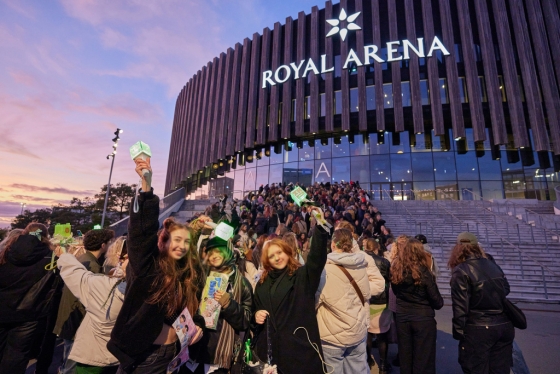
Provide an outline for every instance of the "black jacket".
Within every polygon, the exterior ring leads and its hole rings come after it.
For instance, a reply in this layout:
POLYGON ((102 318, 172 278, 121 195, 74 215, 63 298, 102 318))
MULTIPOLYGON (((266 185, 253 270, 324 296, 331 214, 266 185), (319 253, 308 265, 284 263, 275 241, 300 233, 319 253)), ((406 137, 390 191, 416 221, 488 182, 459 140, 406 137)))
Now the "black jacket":
POLYGON ((263 217, 256 218, 255 225, 254 223, 255 229, 255 231, 257 235, 261 235, 267 233, 268 227, 268 219, 263 216, 263 217))
POLYGON ((481 326, 498 325, 509 321, 503 310, 503 299, 509 294, 510 286, 501 268, 490 260, 483 258, 470 258, 453 269, 451 281, 450 280, 453 311, 453 337, 458 340, 462 340, 464 336, 464 329, 467 324, 481 326))
MULTIPOLYGON (((304 327, 309 335, 309 339, 318 346, 319 351, 322 357, 321 343, 315 309, 315 296, 327 258, 327 245, 328 233, 318 225, 312 238, 311 247, 306 264, 295 271, 292 276, 285 275, 272 300, 270 294, 270 285, 267 281, 257 284, 254 297, 255 311, 266 310, 270 313, 270 339, 272 346, 272 363, 278 365, 278 373, 289 374, 323 374, 321 359, 308 340, 305 330, 301 329, 295 332, 298 327, 304 327)), ((262 361, 267 359, 267 332, 263 325, 256 325, 256 338, 257 354, 262 361)))
MULTIPOLYGON (((157 244, 159 224, 159 197, 153 194, 153 189, 148 192, 141 192, 138 197, 139 209, 136 214, 131 206, 128 228, 128 237, 127 242, 129 262, 127 269, 127 287, 124 302, 111 334, 111 338, 107 344, 107 348, 120 362, 125 369, 145 359, 147 353, 163 328, 166 313, 164 306, 147 303, 157 270, 155 262, 159 252, 157 244)), ((201 324, 196 319, 193 315, 196 324, 201 324)))
POLYGON ((384 305, 388 303, 388 293, 390 282, 390 262, 383 257, 379 256, 375 254, 366 252, 368 254, 374 259, 376 265, 379 270, 385 281, 385 291, 379 295, 370 297, 370 304, 377 305, 384 305))
MULTIPOLYGON (((252 310, 253 296, 252 287, 248 280, 237 270, 230 278, 229 283, 233 285, 236 276, 242 276, 242 289, 240 303, 237 303, 231 296, 229 304, 226 308, 221 310, 216 330, 205 329, 201 340, 189 348, 189 351, 193 360, 202 364, 213 364, 221 331, 225 320, 234 330, 237 337, 240 333, 249 331, 252 314, 252 310)), ((249 337, 246 333, 245 340, 249 337)))
POLYGON ((34 321, 50 313, 55 295, 60 290, 61 283, 58 275, 54 276, 34 293, 38 296, 31 303, 21 302, 35 284, 40 285, 39 283, 48 272, 44 267, 51 262, 52 252, 48 246, 40 241, 33 235, 21 235, 6 254, 6 263, 0 266, 0 323, 13 323, 34 321))
POLYGON ((443 308, 444 302, 436 283, 435 278, 428 268, 421 266, 421 281, 420 285, 415 285, 411 275, 406 275, 403 281, 399 284, 391 283, 392 289, 396 297, 397 310, 397 314, 409 316, 416 320, 436 317, 434 311, 443 308))

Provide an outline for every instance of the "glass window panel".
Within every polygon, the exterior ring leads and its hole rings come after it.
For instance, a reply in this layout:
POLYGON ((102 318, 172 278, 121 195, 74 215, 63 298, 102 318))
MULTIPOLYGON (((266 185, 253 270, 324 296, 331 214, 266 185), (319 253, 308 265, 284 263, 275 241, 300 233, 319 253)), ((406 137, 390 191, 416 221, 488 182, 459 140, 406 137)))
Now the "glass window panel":
POLYGON ((457 177, 456 172, 454 153, 448 152, 433 152, 434 169, 434 173, 436 181, 455 181, 457 177))
POLYGON ((332 153, 331 144, 333 141, 332 139, 328 139, 329 144, 325 145, 321 145, 320 141, 316 141, 314 149, 315 149, 315 159, 320 160, 325 159, 329 159, 332 157, 332 153))
POLYGON ((456 181, 436 181, 436 200, 458 200, 458 185, 456 181))
POLYGON ((321 94, 320 95, 320 116, 323 117, 326 115, 326 98, 324 93, 323 93, 321 94))
POLYGON ((357 112, 359 111, 358 98, 358 88, 354 88, 350 89, 350 111, 353 112, 357 112))
POLYGON ((430 105, 429 91, 428 84, 427 80, 425 78, 424 80, 420 80, 420 89, 422 105, 430 105))
POLYGON ((390 134, 383 132, 374 133, 370 134, 370 154, 384 154, 389 153, 389 148, 390 134))
POLYGON ((480 194, 480 190, 479 181, 458 181, 459 197, 462 200, 474 200, 479 199, 480 194))
POLYGON ((274 151, 274 150, 273 146, 271 149, 270 160, 269 162, 272 166, 272 164, 276 164, 283 163, 283 149, 281 146, 281 150, 280 154, 276 154, 274 151))
MULTIPOLYGON (((354 143, 350 144, 350 155, 369 155, 370 152, 369 141, 368 144, 364 144, 362 135, 357 135, 356 134, 354 143)), ((368 134, 368 138, 369 140, 369 136, 368 134)))
MULTIPOLYGON (((269 165, 270 161, 270 157, 265 155, 265 149, 262 149, 261 152, 261 156, 262 154, 260 161, 258 158, 257 161, 257 166, 262 166, 269 165)), ((273 150, 270 151, 273 152, 273 150)))
POLYGON ((500 160, 492 160, 492 156, 491 152, 485 152, 484 156, 478 158, 479 175, 481 180, 496 180, 501 179, 502 176, 501 171, 501 167, 500 160))
POLYGON ((447 95, 448 89, 446 83, 446 79, 444 78, 440 78, 439 81, 440 95, 442 104, 447 104, 449 103, 448 98, 448 93, 447 95))
POLYGON ((349 145, 348 138, 347 136, 343 136, 342 135, 340 144, 335 144, 333 140, 332 144, 332 157, 342 157, 349 156, 349 145))
POLYGON ((406 131, 391 134, 390 151, 392 153, 406 153, 410 152, 410 144, 409 133, 406 131))
POLYGON ((331 159, 315 160, 314 177, 315 182, 322 183, 331 182, 332 174, 331 159))
POLYGON ((350 181, 350 157, 343 157, 341 158, 332 158, 332 181, 350 181))
POLYGON ((410 153, 406 153, 402 154, 390 154, 391 166, 391 176, 393 181, 396 182, 407 181, 412 180, 411 170, 412 170, 411 164, 410 153))
POLYGON ((289 184, 290 183, 297 183, 299 178, 298 177, 298 162, 294 162, 290 163, 285 163, 283 169, 283 183, 289 184))
POLYGON ((504 197, 503 189, 503 185, 501 181, 481 181, 482 196, 485 200, 496 199, 503 199, 504 197))
POLYGON ((299 149, 297 148, 295 143, 290 143, 292 144, 292 148, 290 151, 286 151, 286 149, 284 149, 283 154, 283 161, 284 163, 298 161, 299 149))
POLYGON ((282 183, 283 171, 283 164, 274 164, 269 167, 269 182, 270 184, 275 183, 282 183))
POLYGON ((269 166, 260 166, 262 167, 257 167, 256 186, 258 189, 261 185, 263 186, 267 185, 269 182, 269 166))
POLYGON ((240 193, 242 194, 244 190, 244 170, 237 170, 235 171, 234 184, 234 192, 236 193, 240 193))
POLYGON ((393 108, 393 98, 392 87, 392 83, 387 83, 383 85, 384 99, 384 108, 393 108))
POLYGON ((463 180, 477 180, 479 177, 478 166, 476 158, 475 152, 471 151, 464 154, 456 154, 456 163, 457 169, 458 179, 463 180))
POLYGON ((367 86, 366 88, 367 106, 367 110, 375 110, 376 108, 375 86, 367 86))
POLYGON ((341 114, 342 112, 342 95, 341 91, 335 91, 334 94, 334 105, 335 113, 333 114, 341 114))
POLYGON ((245 171, 245 178, 244 191, 252 191, 256 189, 256 169, 257 168, 253 167, 251 168, 247 168, 245 171))
POLYGON ((429 133, 414 134, 414 143, 413 141, 414 146, 411 147, 411 152, 431 152, 432 148, 432 138, 431 133, 427 132, 429 133))
POLYGON ((414 180, 423 181, 434 181, 434 168, 432 156, 431 152, 427 153, 411 153, 412 169, 414 180))
POLYGON ((414 198, 417 200, 435 200, 435 186, 433 181, 413 181, 414 191, 414 198))
POLYGON ((406 81, 401 83, 402 93, 402 103, 403 107, 409 107, 413 104, 411 104, 411 99, 410 82, 406 81))
POLYGON ((462 103, 468 103, 468 97, 466 87, 465 78, 463 77, 459 77, 458 81, 459 85, 459 89, 460 97, 462 103))
POLYGON ((314 162, 312 161, 306 161, 304 162, 299 162, 298 169, 299 170, 298 177, 299 183, 305 185, 305 186, 309 186, 313 184, 314 170, 314 162))
POLYGON ((370 167, 371 171, 370 178, 371 182, 390 182, 390 158, 388 154, 386 155, 370 155, 370 167))
POLYGON ((241 165, 240 164, 240 160, 242 156, 242 154, 237 154, 236 157, 237 157, 236 166, 236 170, 242 170, 246 167, 241 165))
POLYGON ((303 146, 299 151, 299 161, 306 161, 313 160, 314 158, 314 147, 310 147, 306 141, 305 141, 303 146))
POLYGON ((355 181, 359 181, 361 185, 361 183, 370 181, 370 173, 369 160, 369 156, 354 156, 351 160, 351 171, 350 180, 355 181))

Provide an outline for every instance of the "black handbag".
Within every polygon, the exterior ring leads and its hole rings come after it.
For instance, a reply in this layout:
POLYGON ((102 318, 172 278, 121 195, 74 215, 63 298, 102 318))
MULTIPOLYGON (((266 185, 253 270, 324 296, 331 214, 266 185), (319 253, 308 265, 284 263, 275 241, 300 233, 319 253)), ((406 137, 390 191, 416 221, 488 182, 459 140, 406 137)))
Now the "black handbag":
POLYGON ((241 374, 262 374, 265 368, 266 363, 271 364, 272 355, 271 340, 269 330, 269 322, 270 316, 266 320, 266 324, 267 342, 268 352, 267 362, 263 362, 256 353, 255 348, 255 344, 256 340, 252 342, 249 338, 244 345, 244 350, 242 362, 242 367, 241 374))
POLYGON ((527 324, 526 317, 522 310, 515 305, 511 301, 504 297, 503 302, 503 306, 504 312, 508 317, 512 323, 514 327, 523 330, 527 328, 527 324))

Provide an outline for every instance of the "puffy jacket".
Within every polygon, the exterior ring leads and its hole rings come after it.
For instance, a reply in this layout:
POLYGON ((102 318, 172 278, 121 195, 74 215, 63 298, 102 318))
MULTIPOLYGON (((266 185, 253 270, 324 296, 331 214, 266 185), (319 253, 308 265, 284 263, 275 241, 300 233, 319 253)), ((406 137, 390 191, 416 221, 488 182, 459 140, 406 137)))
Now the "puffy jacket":
POLYGON ((385 282, 384 292, 378 295, 373 295, 370 299, 370 304, 375 305, 384 305, 388 303, 388 293, 390 282, 390 262, 383 257, 379 256, 375 254, 366 252, 374 261, 385 282))
POLYGON ((503 311, 503 299, 509 294, 510 286, 501 268, 493 262, 485 258, 477 258, 471 257, 464 262, 456 266, 453 270, 450 283, 451 289, 453 312, 453 337, 458 340, 462 340, 464 336, 464 329, 467 324, 482 326, 497 325, 510 321, 503 311))
POLYGON ((85 306, 86 314, 77 331, 69 358, 72 360, 83 364, 102 367, 119 365, 117 358, 109 352, 106 346, 124 300, 124 283, 115 288, 120 279, 91 272, 71 254, 63 254, 58 260, 57 265, 61 272, 61 276, 69 290, 85 306))
MULTIPOLYGON (((382 275, 380 271, 373 258, 367 254, 364 256, 367 263, 367 272, 370 289, 371 296, 375 296, 380 295, 385 291, 386 285, 385 280, 382 275)), ((361 251, 359 245, 356 240, 353 240, 353 244, 352 253, 366 253, 361 251)))
POLYGON ((20 235, 6 254, 6 263, 0 265, 0 322, 5 323, 10 323, 34 321, 48 314, 52 309, 55 294, 60 291, 61 282, 57 275, 52 275, 48 282, 41 285, 40 281, 49 273, 44 267, 51 262, 52 252, 48 246, 40 241, 33 235, 20 235), (24 301, 25 297, 35 284, 43 287, 32 293, 38 296, 33 300, 24 301))
POLYGON ((316 296, 317 319, 321 340, 331 345, 347 347, 360 343, 366 336, 369 320, 369 299, 371 295, 367 271, 366 253, 360 252, 356 253, 330 253, 327 257, 327 263, 321 277, 320 284, 316 296), (337 265, 342 265, 350 274, 358 286, 366 302, 362 303, 356 291, 344 273, 337 265))

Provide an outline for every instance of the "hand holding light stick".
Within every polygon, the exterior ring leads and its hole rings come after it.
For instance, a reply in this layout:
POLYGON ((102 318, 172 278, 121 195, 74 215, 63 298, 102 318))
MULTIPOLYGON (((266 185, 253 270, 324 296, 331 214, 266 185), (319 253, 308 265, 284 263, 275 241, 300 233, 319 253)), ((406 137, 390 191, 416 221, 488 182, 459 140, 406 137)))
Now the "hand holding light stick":
POLYGON ((152 153, 149 146, 141 141, 139 141, 133 145, 130 149, 130 154, 132 158, 136 164, 136 171, 142 179, 142 191, 151 191, 152 171, 150 163, 152 153))

